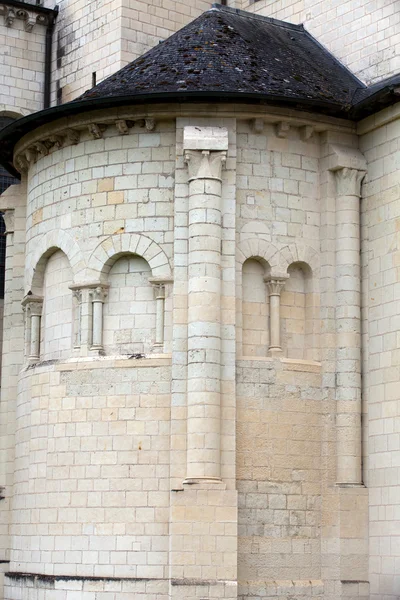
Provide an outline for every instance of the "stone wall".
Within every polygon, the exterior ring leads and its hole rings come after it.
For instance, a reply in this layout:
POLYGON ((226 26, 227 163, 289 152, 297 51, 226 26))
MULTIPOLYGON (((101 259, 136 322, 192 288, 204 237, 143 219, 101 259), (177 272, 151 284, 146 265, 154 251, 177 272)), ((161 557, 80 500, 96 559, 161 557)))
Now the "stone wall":
POLYGON ((397 45, 397 34, 400 15, 397 0, 390 0, 384 4, 367 0, 348 0, 338 3, 333 3, 328 0, 302 0, 298 1, 272 0, 241 0, 240 8, 266 16, 298 24, 303 23, 308 31, 365 83, 369 84, 398 73, 400 66, 400 55, 397 45))
MULTIPOLYGON (((82 115, 67 127, 63 121, 29 134, 16 148, 16 163, 28 167, 27 184, 25 287, 13 301, 25 315, 25 342, 17 341, 25 362, 19 376, 19 393, 9 420, 15 430, 15 445, 7 431, 3 442, 17 449, 8 459, 14 478, 5 480, 7 498, 14 498, 11 510, 6 505, 4 522, 10 522, 11 550, 6 600, 72 599, 83 593, 94 600, 95 588, 107 600, 115 600, 127 593, 150 594, 142 580, 157 582, 160 599, 167 593, 175 600, 217 597, 317 596, 332 600, 342 596, 365 597, 365 560, 366 493, 361 481, 351 479, 361 465, 360 417, 357 377, 348 376, 347 368, 357 369, 358 318, 342 322, 334 304, 346 297, 335 291, 335 260, 340 248, 324 245, 343 231, 332 226, 332 215, 345 218, 336 182, 351 182, 345 160, 363 162, 351 124, 332 120, 311 121, 309 115, 269 113, 247 107, 221 107, 220 116, 210 119, 207 106, 198 106, 191 117, 185 108, 164 106, 150 115, 140 107, 82 115), (350 328, 351 364, 335 329, 338 318, 342 328, 350 328), (338 480, 339 466, 348 460, 349 481, 338 480), (51 140, 49 152, 40 152, 40 139, 51 140), (320 273, 321 248, 327 271, 320 273), (331 317, 320 331, 322 313, 331 317), (355 419, 343 418, 348 409, 355 419), (341 419, 335 428, 339 406, 341 419)), ((355 286, 359 253, 345 255, 355 286)), ((359 241, 351 221, 352 242, 359 241)))
POLYGON ((321 501, 323 472, 321 458, 322 428, 321 377, 319 364, 290 361, 254 360, 239 360, 237 367, 237 399, 238 411, 237 434, 237 486, 239 494, 238 535, 239 599, 255 595, 260 598, 288 594, 294 598, 309 594, 322 599, 320 528, 321 524, 321 501))
POLYGON ((206 0, 196 0, 189 5, 181 0, 144 1, 122 0, 89 1, 77 0, 63 0, 60 4, 60 12, 56 26, 55 41, 57 48, 56 59, 53 63, 53 76, 54 80, 53 103, 57 103, 57 96, 64 102, 72 100, 93 86, 93 72, 98 83, 141 55, 209 8, 211 3, 206 0))
POLYGON ((368 349, 365 358, 365 394, 367 406, 365 437, 366 473, 370 494, 370 564, 371 598, 387 598, 393 600, 397 597, 400 584, 398 566, 400 558, 398 519, 399 493, 399 456, 400 428, 399 415, 400 397, 399 374, 400 361, 398 332, 399 328, 399 297, 400 285, 398 281, 399 248, 399 217, 400 213, 399 190, 399 152, 400 114, 398 108, 393 107, 359 123, 360 145, 368 161, 368 174, 365 183, 362 205, 365 252, 364 269, 364 329, 365 345, 368 349))
POLYGON ((0 8, 0 45, 1 49, 0 56, 0 114, 16 117, 25 115, 43 109, 44 58, 46 26, 38 23, 34 24, 31 31, 27 30, 24 20, 20 18, 14 18, 11 24, 6 26, 6 8, 3 4, 0 8))

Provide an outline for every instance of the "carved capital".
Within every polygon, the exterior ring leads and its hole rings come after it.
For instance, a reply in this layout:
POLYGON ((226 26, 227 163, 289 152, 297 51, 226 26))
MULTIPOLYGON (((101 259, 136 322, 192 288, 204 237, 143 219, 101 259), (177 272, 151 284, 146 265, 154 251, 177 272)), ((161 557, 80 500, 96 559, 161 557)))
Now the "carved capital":
POLYGON ((289 277, 289 275, 277 277, 269 276, 264 279, 266 283, 269 296, 280 296, 281 292, 285 285, 285 284, 289 277))
POLYGON ((82 289, 78 289, 78 288, 76 289, 72 289, 72 292, 73 296, 79 305, 82 301, 83 295, 83 293, 82 289))
POLYGON ((108 294, 108 289, 105 287, 101 286, 97 286, 97 287, 91 290, 89 294, 90 297, 93 303, 95 302, 99 302, 104 303, 108 294))
POLYGON ((43 298, 32 294, 25 296, 21 303, 26 312, 31 316, 36 316, 41 317, 42 313, 43 305, 43 298))
POLYGON ((197 179, 208 179, 221 180, 222 169, 226 161, 226 157, 227 153, 225 151, 219 152, 212 152, 208 150, 186 150, 184 160, 188 164, 189 176, 189 181, 197 179))
POLYGON ((361 183, 365 176, 366 172, 355 169, 347 168, 343 168, 335 171, 335 175, 337 188, 337 192, 338 196, 354 196, 361 197, 361 183))

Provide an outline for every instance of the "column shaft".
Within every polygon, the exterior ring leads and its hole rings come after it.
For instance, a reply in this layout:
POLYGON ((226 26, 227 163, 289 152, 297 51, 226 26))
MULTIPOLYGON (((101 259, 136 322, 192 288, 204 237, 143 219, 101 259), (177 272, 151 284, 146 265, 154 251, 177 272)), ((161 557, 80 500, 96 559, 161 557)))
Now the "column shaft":
POLYGON ((29 358, 32 360, 39 360, 40 356, 40 345, 41 323, 41 316, 38 314, 31 314, 31 331, 30 350, 30 354, 29 358))
POLYGON ((269 276, 265 278, 267 285, 269 295, 270 309, 270 347, 269 349, 271 353, 278 352, 282 352, 280 336, 281 319, 280 312, 280 294, 288 278, 288 274, 283 274, 278 277, 276 276, 269 276))
POLYGON ((154 346, 157 347, 163 348, 164 340, 164 323, 165 301, 165 288, 163 285, 159 285, 157 289, 156 302, 156 337, 154 346))
POLYGON ((93 300, 93 327, 92 348, 102 348, 103 328, 103 302, 99 300, 93 300))
POLYGON ((364 173, 353 169, 344 168, 336 172, 338 192, 336 202, 336 353, 336 391, 337 407, 336 424, 337 446, 337 484, 362 484, 361 465, 361 305, 360 252, 360 186, 364 173))
POLYGON ((190 182, 189 219, 189 287, 188 303, 189 307, 188 344, 188 441, 187 478, 220 479, 220 416, 221 352, 220 312, 221 307, 221 181, 207 179, 198 179, 190 182))

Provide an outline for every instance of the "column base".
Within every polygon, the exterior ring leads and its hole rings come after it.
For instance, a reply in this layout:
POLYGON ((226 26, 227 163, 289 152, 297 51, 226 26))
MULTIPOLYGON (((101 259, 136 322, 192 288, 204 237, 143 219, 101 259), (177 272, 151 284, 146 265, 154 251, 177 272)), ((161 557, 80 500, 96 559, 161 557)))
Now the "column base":
POLYGON ((185 489, 186 485, 188 487, 196 486, 196 489, 202 488, 203 489, 226 489, 226 485, 221 478, 199 477, 195 478, 191 477, 188 477, 182 482, 185 489))
POLYGON ((269 348, 268 352, 270 356, 281 356, 283 351, 282 352, 282 348, 277 346, 274 346, 269 348))
POLYGON ((366 487, 364 483, 346 482, 336 482, 335 485, 335 487, 342 488, 364 488, 366 487))

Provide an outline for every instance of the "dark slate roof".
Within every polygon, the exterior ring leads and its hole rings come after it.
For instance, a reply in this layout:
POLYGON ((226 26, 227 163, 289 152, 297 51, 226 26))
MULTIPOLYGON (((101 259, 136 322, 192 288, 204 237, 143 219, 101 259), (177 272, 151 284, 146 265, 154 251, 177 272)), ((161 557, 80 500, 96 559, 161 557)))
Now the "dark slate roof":
POLYGON ((295 25, 216 4, 212 8, 175 34, 74 101, 38 112, 19 119, 0 132, 0 163, 14 175, 19 176, 12 164, 14 146, 23 136, 37 128, 61 118, 99 109, 106 109, 138 103, 183 102, 228 102, 272 105, 355 120, 360 119, 400 101, 400 74, 381 82, 367 87, 308 33, 302 25, 295 25))
POLYGON ((324 48, 300 25, 295 25, 214 4, 213 8, 127 66, 82 95, 77 101, 89 101, 101 98, 129 97, 152 94, 200 94, 234 95, 238 98, 251 98, 311 104, 315 111, 318 104, 322 113, 348 112, 355 92, 365 86, 324 48))

